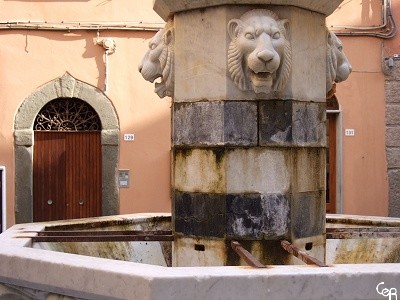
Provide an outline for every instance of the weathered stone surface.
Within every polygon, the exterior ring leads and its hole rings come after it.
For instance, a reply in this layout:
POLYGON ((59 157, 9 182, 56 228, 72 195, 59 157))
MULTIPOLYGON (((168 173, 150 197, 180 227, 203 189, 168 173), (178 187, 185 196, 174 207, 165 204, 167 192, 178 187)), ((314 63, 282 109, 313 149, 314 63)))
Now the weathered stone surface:
POLYGON ((226 231, 225 214, 226 209, 225 200, 226 196, 222 194, 188 193, 175 191, 174 196, 174 200, 175 212, 174 216, 175 228, 175 232, 184 234, 186 236, 220 237, 224 237, 226 231))
POLYGON ((325 202, 326 196, 324 191, 318 191, 316 192, 309 192, 294 194, 292 195, 291 206, 291 230, 292 238, 296 239, 320 235, 325 231, 325 202))
POLYGON ((259 107, 260 139, 260 145, 289 145, 293 142, 292 133, 292 101, 284 100, 272 100, 268 101, 260 101, 259 107))
POLYGON ((227 236, 233 238, 262 239, 276 239, 287 235, 289 227, 289 201, 286 196, 279 194, 258 195, 245 194, 247 195, 228 195, 227 200, 227 236))
POLYGON ((392 147, 386 149, 387 159, 388 169, 396 168, 400 168, 400 147, 392 147))
POLYGON ((288 162, 291 158, 291 153, 290 149, 271 149, 255 147, 253 148, 245 148, 231 149, 227 148, 199 149, 175 149, 174 174, 174 188, 180 190, 194 192, 227 193, 260 193, 264 194, 273 193, 286 193, 290 187, 291 173, 291 168, 288 162))
POLYGON ((251 239, 255 240, 266 239, 276 239, 288 234, 289 226, 289 200, 285 195, 279 194, 273 194, 263 195, 255 193, 253 194, 227 194, 193 193, 175 191, 174 196, 174 216, 175 232, 186 236, 209 237, 223 238, 224 237, 251 239))
POLYGON ((386 107, 386 125, 400 125, 400 105, 398 104, 387 104, 386 107))
MULTIPOLYGON (((385 80, 385 93, 386 103, 400 103, 400 97, 397 96, 400 94, 400 81, 398 80, 385 80)), ((396 69, 398 70, 399 68, 397 67, 396 69)))
POLYGON ((224 239, 208 239, 197 237, 198 238, 184 237, 175 237, 173 256, 173 267, 187 267, 210 266, 225 266, 227 246, 224 239))
POLYGON ((33 146, 34 134, 33 130, 29 129, 22 129, 20 130, 15 130, 14 132, 15 144, 19 146, 33 146))
POLYGON ((325 148, 297 148, 292 150, 292 161, 293 169, 291 181, 292 189, 290 190, 294 193, 301 192, 307 192, 324 191, 326 187, 325 188, 326 172, 326 152, 325 148))
POLYGON ((293 144, 300 146, 326 146, 326 130, 325 125, 326 119, 325 104, 304 103, 296 102, 293 105, 293 130, 292 128, 293 136, 293 144))
POLYGON ((390 170, 388 171, 389 183, 389 205, 388 209, 389 213, 388 212, 389 217, 400 217, 400 183, 399 185, 400 179, 400 169, 393 169, 395 170, 390 170))
POLYGON ((220 238, 254 240, 275 240, 285 238, 289 238, 303 248, 307 242, 313 243, 315 247, 312 253, 318 253, 318 257, 323 261, 324 257, 323 247, 325 242, 317 238, 323 235, 325 228, 325 219, 324 215, 325 205, 325 191, 292 194, 291 196, 279 194, 225 194, 190 193, 175 191, 175 209, 174 216, 175 232, 179 236, 202 238, 220 238), (314 240, 309 240, 310 237, 315 237, 314 240))
POLYGON ((279 148, 281 149, 271 149, 259 147, 257 148, 250 148, 230 150, 227 155, 226 185, 228 193, 259 193, 263 194, 278 193, 285 194, 289 190, 291 182, 291 169, 289 161, 291 160, 291 153, 289 149, 279 148))
POLYGON ((317 146, 324 147, 326 143, 325 123, 326 119, 325 112, 325 104, 321 103, 309 103, 286 100, 276 100, 272 101, 260 101, 259 108, 259 121, 260 125, 259 140, 260 145, 265 146, 317 146))
POLYGON ((32 177, 26 175, 29 174, 33 174, 32 158, 33 152, 33 147, 16 146, 15 151, 15 161, 19 163, 19 167, 15 169, 15 184, 16 188, 15 207, 15 223, 23 223, 30 222, 33 220, 33 216, 32 193, 33 195, 32 177))
POLYGON ((183 191, 196 192, 221 193, 226 192, 226 151, 222 148, 218 148, 214 149, 174 149, 174 181, 173 185, 175 189, 183 191))
POLYGON ((219 101, 215 102, 174 103, 174 116, 173 137, 174 145, 207 146, 229 145, 242 146, 253 146, 257 144, 257 104, 253 102, 219 101))
MULTIPOLYGON (((184 0, 154 0, 153 9, 166 21, 175 13, 187 10, 198 9, 203 9, 207 7, 217 6, 222 5, 237 4, 237 1, 229 0, 211 0, 213 1, 205 0, 196 1, 184 0)), ((242 0, 239 4, 254 4, 261 5, 259 4, 272 5, 280 5, 295 6, 320 13, 326 15, 330 15, 338 6, 343 0, 302 0, 301 2, 294 0, 242 0)))
POLYGON ((400 126, 393 126, 391 127, 387 127, 386 130, 386 146, 389 147, 395 147, 400 145, 400 126))
POLYGON ((396 59, 394 59, 394 66, 391 68, 387 68, 389 67, 385 66, 385 81, 398 81, 398 80, 400 77, 400 61, 396 59))

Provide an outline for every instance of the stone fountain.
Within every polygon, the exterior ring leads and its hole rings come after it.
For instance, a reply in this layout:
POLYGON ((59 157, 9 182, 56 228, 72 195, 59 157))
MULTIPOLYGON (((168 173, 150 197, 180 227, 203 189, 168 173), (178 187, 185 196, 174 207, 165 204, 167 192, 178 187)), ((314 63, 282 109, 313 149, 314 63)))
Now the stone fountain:
POLYGON ((400 220, 386 218, 360 218, 353 216, 325 216, 325 100, 333 82, 346 79, 352 68, 337 46, 338 39, 325 28, 325 17, 333 12, 342 0, 247 0, 238 2, 233 0, 154 0, 154 9, 166 22, 165 28, 159 31, 151 41, 139 69, 144 78, 152 82, 159 78, 154 90, 160 97, 171 96, 173 100, 172 216, 151 214, 15 225, 0 236, 0 299, 64 299, 68 296, 79 299, 378 299, 396 299, 400 280, 400 220), (338 66, 326 60, 328 52, 337 56, 342 64, 338 66), (138 232, 153 232, 142 236, 138 243, 138 232), (58 232, 58 242, 49 236, 58 232), (117 230, 118 236, 106 235, 117 230), (133 233, 127 239, 123 232, 133 233))
MULTIPOLYGON (((139 69, 144 78, 151 81, 160 76, 162 81, 156 84, 156 92, 160 96, 173 96, 173 213, 174 241, 173 262, 177 266, 237 265, 237 261, 229 242, 240 239, 263 264, 280 264, 295 263, 292 256, 281 248, 281 240, 286 239, 299 249, 307 249, 312 256, 323 262, 325 258, 325 203, 326 93, 335 78, 326 65, 328 37, 335 37, 325 28, 325 19, 342 1, 245 1, 239 5, 232 1, 198 1, 192 4, 186 1, 155 1, 154 10, 167 21, 167 26, 154 37, 139 69)), ((343 68, 333 68, 343 73, 342 81, 349 75, 351 68, 347 61, 343 68)))

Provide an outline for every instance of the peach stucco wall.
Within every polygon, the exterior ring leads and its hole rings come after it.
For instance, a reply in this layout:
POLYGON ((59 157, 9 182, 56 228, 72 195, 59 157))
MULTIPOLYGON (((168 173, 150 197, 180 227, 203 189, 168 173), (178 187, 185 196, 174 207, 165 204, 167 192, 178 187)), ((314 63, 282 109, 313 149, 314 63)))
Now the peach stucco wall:
MULTIPOLYGON (((342 118, 342 127, 340 132, 342 139, 342 201, 343 213, 350 214, 388 216, 388 185, 385 140, 385 102, 384 77, 381 64, 383 39, 374 37, 356 36, 339 36, 344 45, 344 50, 353 67, 353 71, 348 80, 337 85, 337 97, 340 103, 342 118), (345 129, 355 129, 355 136, 345 136, 345 129)), ((332 25, 371 26, 381 23, 381 1, 345 1, 327 20, 328 27, 332 25)))
MULTIPOLYGON (((111 100, 117 113, 120 125, 120 169, 129 169, 131 175, 130 188, 120 188, 120 213, 170 211, 169 165, 170 151, 170 99, 160 99, 153 91, 154 87, 151 83, 144 81, 137 69, 139 63, 148 46, 148 41, 155 33, 151 31, 100 31, 100 38, 112 37, 116 42, 117 48, 115 53, 109 56, 109 85, 106 94, 111 100), (135 133, 135 139, 132 143, 123 141, 123 133, 135 133)), ((67 71, 74 77, 103 90, 105 76, 104 49, 95 43, 97 31, 58 32, 27 30, 0 30, 0 57, 1 61, 0 74, 0 98, 1 103, 0 126, 0 165, 7 167, 7 226, 14 224, 14 145, 13 131, 14 117, 23 100, 44 84, 61 76, 67 71)), ((102 21, 163 22, 152 10, 150 1, 129 0, 107 1, 102 0, 82 1, 35 1, 0 1, 0 20, 44 20, 56 22, 67 21, 102 21)))

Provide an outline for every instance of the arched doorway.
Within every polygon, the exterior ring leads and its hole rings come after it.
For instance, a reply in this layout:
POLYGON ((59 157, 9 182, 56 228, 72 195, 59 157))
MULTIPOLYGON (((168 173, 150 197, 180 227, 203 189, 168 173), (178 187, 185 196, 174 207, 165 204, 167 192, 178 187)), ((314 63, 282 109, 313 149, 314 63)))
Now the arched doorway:
MULTIPOLYGON (((16 223, 32 222, 34 214, 33 196, 34 192, 34 151, 36 142, 40 144, 39 135, 35 135, 34 128, 35 121, 40 111, 53 100, 60 99, 80 100, 92 108, 99 118, 102 130, 96 134, 100 144, 101 184, 101 202, 100 215, 113 215, 119 213, 119 196, 117 184, 119 141, 119 122, 114 107, 106 95, 100 90, 88 84, 73 78, 70 74, 66 74, 44 85, 23 101, 16 115, 14 124, 15 148, 15 217, 16 223)), ((80 201, 85 199, 77 199, 78 206, 80 201)), ((45 200, 55 201, 50 198, 45 200)), ((76 131, 77 137, 80 131, 76 131)))
POLYGON ((75 98, 58 98, 46 104, 37 115, 34 124, 33 177, 33 222, 92 217, 101 216, 102 191, 101 176, 102 171, 101 164, 101 122, 99 116, 92 107, 82 100, 75 98))

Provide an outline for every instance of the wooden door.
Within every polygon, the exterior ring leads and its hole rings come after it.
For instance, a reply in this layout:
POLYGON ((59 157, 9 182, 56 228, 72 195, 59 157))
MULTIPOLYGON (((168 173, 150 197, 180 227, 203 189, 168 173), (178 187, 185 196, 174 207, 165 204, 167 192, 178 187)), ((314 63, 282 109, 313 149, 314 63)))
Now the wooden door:
POLYGON ((336 131, 336 114, 327 114, 327 137, 328 145, 326 161, 327 165, 326 166, 326 178, 327 178, 326 182, 327 186, 326 197, 326 213, 336 213, 336 182, 337 178, 336 171, 336 155, 337 147, 336 138, 337 140, 336 131))
POLYGON ((33 200, 34 222, 101 216, 102 183, 101 166, 101 139, 100 132, 78 131, 74 132, 44 131, 35 131, 33 163, 33 200))

